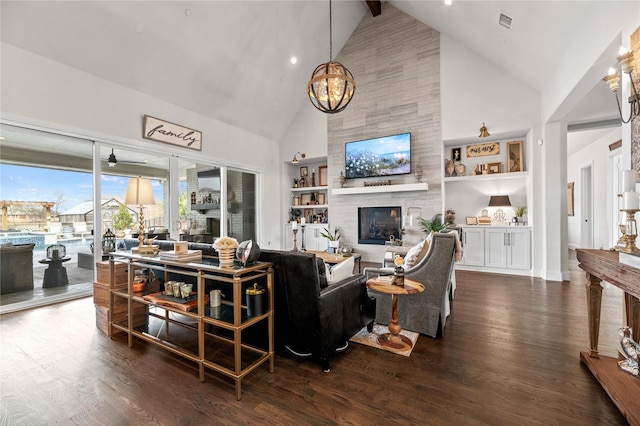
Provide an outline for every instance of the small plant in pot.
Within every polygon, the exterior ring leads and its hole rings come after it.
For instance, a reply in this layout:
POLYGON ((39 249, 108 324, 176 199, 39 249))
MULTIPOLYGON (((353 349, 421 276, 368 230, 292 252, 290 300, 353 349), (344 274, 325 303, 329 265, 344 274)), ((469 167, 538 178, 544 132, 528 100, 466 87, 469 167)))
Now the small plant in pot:
POLYGON ((517 218, 516 221, 519 222, 524 222, 524 218, 523 217, 526 212, 526 206, 520 206, 515 209, 515 217, 517 218))
POLYGON ((442 219, 442 213, 437 213, 430 219, 421 218, 420 224, 424 233, 429 234, 439 232, 444 229, 444 225, 442 219))
POLYGON ((323 228, 323 231, 319 234, 323 237, 329 239, 329 248, 335 253, 339 247, 340 229, 339 227, 336 227, 332 233, 331 229, 329 224, 327 227, 323 228))

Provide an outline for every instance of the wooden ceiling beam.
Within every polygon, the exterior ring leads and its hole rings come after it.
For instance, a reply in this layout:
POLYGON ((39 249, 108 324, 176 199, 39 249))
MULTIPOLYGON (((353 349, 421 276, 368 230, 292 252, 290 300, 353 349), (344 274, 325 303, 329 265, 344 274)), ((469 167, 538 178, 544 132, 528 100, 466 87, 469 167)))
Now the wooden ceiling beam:
POLYGON ((382 8, 381 4, 381 0, 366 0, 366 2, 373 16, 375 17, 381 14, 381 10, 382 8))

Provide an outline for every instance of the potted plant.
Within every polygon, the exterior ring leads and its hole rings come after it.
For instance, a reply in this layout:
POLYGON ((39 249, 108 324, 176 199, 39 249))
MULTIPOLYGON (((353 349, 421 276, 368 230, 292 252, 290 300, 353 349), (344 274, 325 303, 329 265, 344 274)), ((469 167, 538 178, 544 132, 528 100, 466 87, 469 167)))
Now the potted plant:
POLYGON ((520 206, 515 209, 515 217, 517 218, 517 222, 524 222, 524 221, 523 217, 526 212, 526 206, 520 206))
POLYGON ((442 214, 437 212, 430 220, 428 219, 422 218, 420 222, 423 232, 427 233, 427 234, 439 232, 445 227, 442 220, 442 214))
POLYGON ((339 227, 336 227, 332 233, 329 224, 327 227, 323 228, 323 231, 319 234, 323 237, 329 239, 329 247, 335 252, 338 247, 339 249, 339 239, 341 235, 339 227))

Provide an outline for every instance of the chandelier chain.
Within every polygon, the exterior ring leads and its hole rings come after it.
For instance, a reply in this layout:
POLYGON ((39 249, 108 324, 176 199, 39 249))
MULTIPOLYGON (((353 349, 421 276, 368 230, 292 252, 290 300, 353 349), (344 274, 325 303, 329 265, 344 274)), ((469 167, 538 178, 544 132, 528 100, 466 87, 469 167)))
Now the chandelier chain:
POLYGON ((330 60, 331 62, 333 58, 332 53, 332 4, 331 0, 328 2, 330 3, 329 18, 329 27, 330 49, 330 60))

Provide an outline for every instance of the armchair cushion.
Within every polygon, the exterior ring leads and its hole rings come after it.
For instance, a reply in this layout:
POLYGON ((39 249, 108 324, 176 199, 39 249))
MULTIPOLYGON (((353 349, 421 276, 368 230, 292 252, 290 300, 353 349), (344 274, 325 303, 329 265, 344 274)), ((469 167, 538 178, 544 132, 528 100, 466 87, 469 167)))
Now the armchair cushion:
POLYGON ((320 288, 323 289, 327 287, 329 285, 327 276, 326 271, 326 266, 324 262, 321 258, 316 257, 316 261, 318 272, 319 279, 320 283, 320 288))
POLYGON ((345 261, 338 263, 331 268, 327 276, 327 280, 329 284, 332 284, 345 279, 353 275, 354 261, 354 257, 349 257, 345 261))

